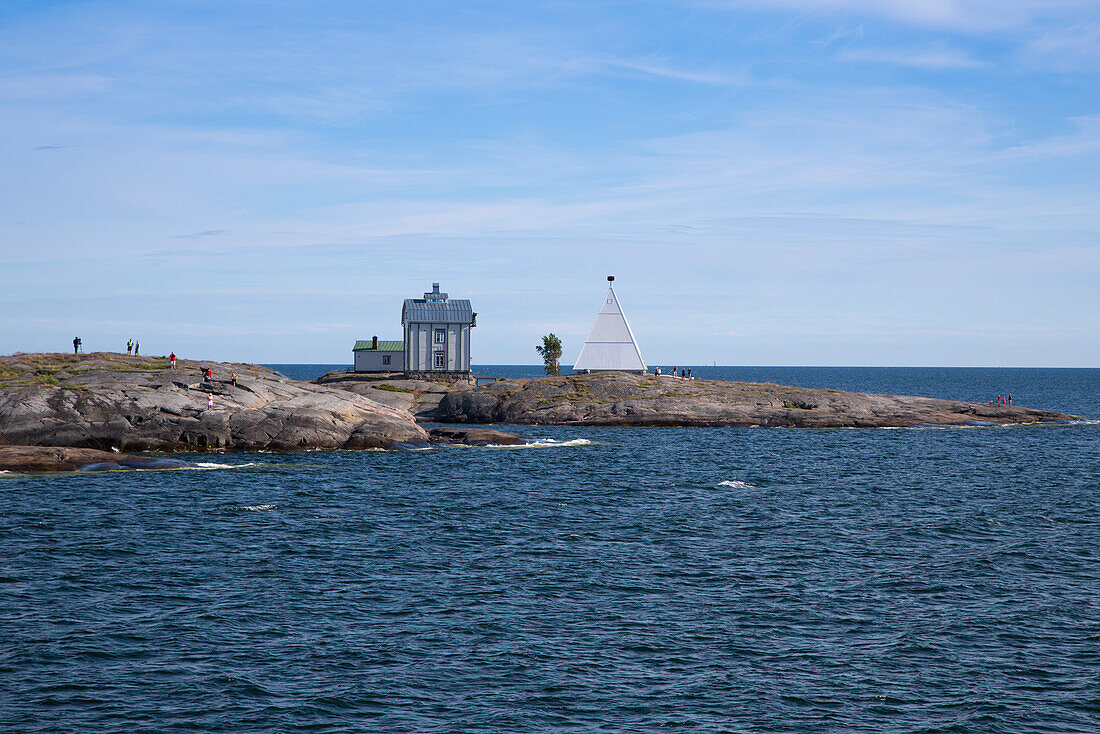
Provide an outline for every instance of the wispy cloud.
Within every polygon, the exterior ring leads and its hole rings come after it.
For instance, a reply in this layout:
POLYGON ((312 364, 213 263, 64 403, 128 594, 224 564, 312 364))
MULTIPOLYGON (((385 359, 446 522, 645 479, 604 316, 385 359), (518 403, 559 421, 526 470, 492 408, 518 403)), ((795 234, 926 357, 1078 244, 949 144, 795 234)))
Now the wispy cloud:
POLYGON ((977 59, 959 50, 943 48, 908 49, 902 48, 845 48, 837 54, 838 61, 857 62, 894 65, 928 69, 977 69, 990 67, 990 62, 977 59))
POLYGON ((607 64, 612 68, 619 68, 642 74, 671 80, 702 84, 730 86, 742 86, 749 81, 747 75, 733 75, 725 73, 680 69, 654 62, 617 60, 607 64))
POLYGON ((1031 161, 1045 161, 1062 158, 1080 160, 1100 154, 1100 114, 1075 117, 1070 122, 1075 126, 1073 131, 1006 148, 995 153, 989 160, 1000 162, 1031 161))
POLYGON ((215 230, 207 230, 186 234, 173 235, 174 238, 179 239, 197 239, 216 236, 223 236, 228 234, 228 231, 223 229, 219 229, 215 230))
POLYGON ((823 48, 827 48, 836 43, 842 41, 853 41, 862 39, 864 35, 864 29, 862 24, 850 28, 841 27, 822 40, 813 42, 823 48))
POLYGON ((699 0, 712 7, 735 9, 750 7, 802 12, 811 15, 848 13, 870 18, 877 17, 907 25, 926 28, 942 28, 978 34, 985 34, 1009 30, 1024 31, 1034 28, 1037 23, 1053 23, 1085 13, 1097 12, 1094 0, 699 0))
POLYGON ((1100 21, 1080 24, 1068 27, 1047 30, 1026 45, 1022 52, 1022 57, 1026 63, 1044 69, 1060 72, 1083 72, 1095 74, 1100 73, 1100 21))
POLYGON ((75 74, 59 73, 57 74, 40 74, 0 78, 0 100, 6 101, 25 100, 66 100, 103 93, 110 89, 113 81, 108 77, 96 74, 75 74))

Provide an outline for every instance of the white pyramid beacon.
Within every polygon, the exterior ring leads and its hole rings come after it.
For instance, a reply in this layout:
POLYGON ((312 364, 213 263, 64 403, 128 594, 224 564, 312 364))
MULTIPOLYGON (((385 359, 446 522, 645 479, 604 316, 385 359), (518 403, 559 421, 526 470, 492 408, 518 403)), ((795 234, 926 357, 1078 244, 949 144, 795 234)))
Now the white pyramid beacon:
POLYGON ((635 373, 645 373, 647 368, 613 288, 614 276, 608 276, 608 291, 580 353, 573 367, 574 373, 582 373, 602 371, 619 371, 635 373))

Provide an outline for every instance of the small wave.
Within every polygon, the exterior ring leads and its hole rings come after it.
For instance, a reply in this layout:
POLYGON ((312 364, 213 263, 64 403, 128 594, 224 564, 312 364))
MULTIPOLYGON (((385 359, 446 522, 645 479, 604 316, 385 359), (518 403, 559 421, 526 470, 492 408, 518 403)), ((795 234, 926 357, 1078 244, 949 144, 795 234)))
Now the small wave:
POLYGON ((274 504, 262 504, 260 505, 242 506, 232 509, 237 509, 251 511, 265 511, 277 509, 278 505, 274 504))
POLYGON ((595 442, 584 438, 560 441, 553 439, 536 439, 529 443, 513 445, 491 445, 485 447, 489 448, 510 449, 545 448, 582 446, 595 445, 595 442))
POLYGON ((240 464, 225 464, 210 462, 195 462, 195 468, 207 470, 216 469, 236 469, 261 465, 257 462, 251 462, 240 464))
POLYGON ((718 483, 717 486, 741 489, 756 488, 757 485, 737 480, 726 480, 718 483))
POLYGON ((520 449, 568 447, 596 445, 596 442, 582 438, 569 440, 543 439, 534 439, 527 443, 510 445, 502 444, 438 444, 437 446, 449 448, 472 448, 505 449, 509 450, 520 449))

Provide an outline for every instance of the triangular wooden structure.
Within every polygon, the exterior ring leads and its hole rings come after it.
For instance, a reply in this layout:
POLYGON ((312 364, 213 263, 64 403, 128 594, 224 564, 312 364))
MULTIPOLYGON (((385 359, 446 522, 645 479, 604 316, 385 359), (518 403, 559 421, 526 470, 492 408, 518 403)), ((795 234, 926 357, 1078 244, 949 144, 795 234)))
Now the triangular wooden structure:
POLYGON ((619 371, 639 373, 645 373, 647 368, 612 286, 613 276, 608 276, 609 287, 598 314, 573 368, 573 372, 619 371))

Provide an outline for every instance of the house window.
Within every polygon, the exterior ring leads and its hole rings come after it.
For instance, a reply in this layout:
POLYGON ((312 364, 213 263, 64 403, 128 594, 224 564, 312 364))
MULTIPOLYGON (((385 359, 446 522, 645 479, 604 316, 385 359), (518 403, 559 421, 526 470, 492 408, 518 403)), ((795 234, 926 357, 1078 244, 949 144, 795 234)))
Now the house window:
POLYGON ((444 344, 446 341, 446 329, 435 329, 435 343, 440 344, 444 344))
POLYGON ((445 356, 443 352, 434 352, 434 359, 433 363, 434 369, 445 369, 445 356))
POLYGON ((382 358, 382 364, 385 365, 390 365, 391 363, 391 355, 383 355, 382 358))

